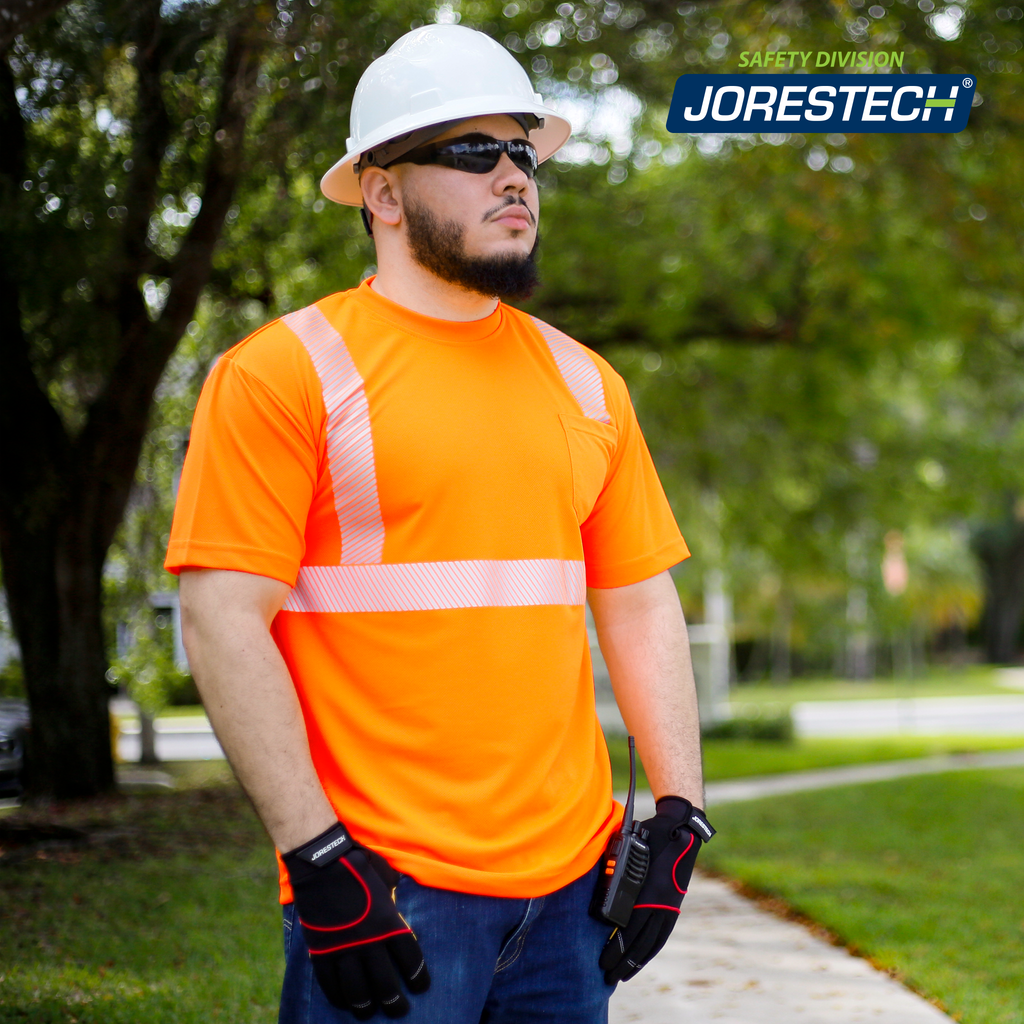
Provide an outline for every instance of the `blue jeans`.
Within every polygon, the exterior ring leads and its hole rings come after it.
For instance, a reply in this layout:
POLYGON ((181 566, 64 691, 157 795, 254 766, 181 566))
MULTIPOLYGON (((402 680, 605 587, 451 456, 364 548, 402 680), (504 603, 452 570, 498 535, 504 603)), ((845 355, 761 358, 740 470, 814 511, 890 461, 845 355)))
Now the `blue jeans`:
MULTIPOLYGON (((608 1000, 615 987, 605 983, 597 961, 612 928, 593 920, 586 911, 598 876, 596 867, 577 881, 547 896, 528 899, 479 896, 426 887, 403 875, 396 890, 397 906, 419 939, 432 980, 429 991, 409 997, 412 1011, 402 1020, 412 1024, 607 1024, 608 1000)), ((279 1024, 351 1024, 356 1018, 328 1003, 317 983, 292 903, 283 907, 286 963, 279 1024)), ((387 1020, 380 1013, 374 1020, 387 1020)))

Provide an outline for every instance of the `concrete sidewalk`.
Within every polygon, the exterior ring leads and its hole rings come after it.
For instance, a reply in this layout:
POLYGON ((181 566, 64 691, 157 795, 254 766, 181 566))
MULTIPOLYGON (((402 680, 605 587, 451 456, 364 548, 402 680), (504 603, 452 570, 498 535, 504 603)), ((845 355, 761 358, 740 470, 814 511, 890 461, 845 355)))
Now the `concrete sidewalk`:
MULTIPOLYGON (((865 961, 815 936, 802 925, 781 919, 734 892, 726 883, 697 873, 685 900, 681 918, 663 952, 634 979, 618 988, 612 1000, 609 1024, 684 1024, 689 1021, 713 1020, 725 1024, 932 1024, 952 1023, 952 1019, 865 961)), ((708 783, 706 790, 708 807, 795 792, 949 771, 1024 766, 1024 749, 971 755, 955 755, 859 765, 708 783)), ((655 812, 652 794, 637 793, 635 815, 642 820, 655 812)))
MULTIPOLYGON (((1024 767, 1024 749, 983 753, 943 755, 792 772, 708 782, 705 791, 708 808, 727 803, 785 795, 791 793, 931 774, 978 769, 1024 767)), ((634 816, 640 820, 655 814, 654 796, 648 791, 636 793, 634 816)), ((624 803, 626 793, 616 792, 616 798, 624 803)))
POLYGON ((732 891, 723 881, 696 874, 683 906, 683 914, 663 951, 636 978, 618 987, 611 1001, 609 1024, 682 1024, 699 1021, 715 1021, 721 1024, 933 1024, 951 1024, 952 1019, 865 961, 813 935, 801 925, 781 919, 732 891))

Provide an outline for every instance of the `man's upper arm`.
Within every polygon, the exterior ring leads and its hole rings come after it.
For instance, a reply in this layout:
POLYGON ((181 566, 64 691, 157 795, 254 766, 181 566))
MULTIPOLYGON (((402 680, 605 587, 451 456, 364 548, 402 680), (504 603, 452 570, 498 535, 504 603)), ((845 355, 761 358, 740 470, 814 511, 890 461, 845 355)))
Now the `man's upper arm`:
POLYGON ((590 587, 586 594, 598 629, 622 622, 626 622, 649 611, 664 607, 679 608, 678 594, 669 572, 665 570, 649 578, 619 587, 603 588, 590 587))
POLYGON ((181 571, 179 592, 184 628, 189 631, 206 632, 209 627, 222 623, 227 626, 237 617, 258 615, 268 629, 287 598, 291 588, 277 579, 239 571, 185 567, 181 571))

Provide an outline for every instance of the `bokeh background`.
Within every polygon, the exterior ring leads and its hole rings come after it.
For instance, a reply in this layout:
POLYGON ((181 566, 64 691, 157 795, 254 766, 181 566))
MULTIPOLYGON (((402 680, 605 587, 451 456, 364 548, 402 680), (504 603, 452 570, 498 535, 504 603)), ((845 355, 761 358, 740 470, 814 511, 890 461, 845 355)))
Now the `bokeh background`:
MULTIPOLYGON (((624 376, 693 557, 673 571, 689 621, 701 686, 706 792, 718 834, 700 863, 819 929, 970 1024, 1024 1024, 1023 700, 1022 631, 1024 612, 1024 124, 1022 0, 448 0, 0 0, 0 945, 0 1021, 58 1024, 262 1024, 275 1019, 281 964, 275 864, 267 839, 220 754, 180 649, 174 582, 161 567, 194 404, 213 360, 261 324, 373 274, 374 250, 355 213, 324 201, 316 182, 345 149, 350 99, 361 71, 409 28, 434 21, 472 25, 503 41, 576 128, 575 139, 541 169, 543 285, 527 307, 605 355, 624 376), (737 72, 740 52, 902 52, 902 74, 965 73, 979 81, 968 130, 956 135, 671 135, 663 128, 675 80, 686 71, 737 72), (805 770, 825 789, 725 802, 723 786, 805 770), (898 758, 900 778, 852 785, 849 770, 879 780, 898 758)), ((598 696, 618 789, 626 787, 627 745, 598 659, 598 696)), ((714 992, 713 982, 690 963, 657 991, 714 992)), ((636 1018, 626 985, 612 1019, 636 1018)))
POLYGON ((106 701, 117 686, 150 712, 196 698, 175 646, 172 581, 160 568, 195 399, 215 356, 266 321, 373 274, 374 253, 354 211, 324 202, 316 181, 345 148, 349 101, 361 70, 407 29, 435 20, 483 28, 516 54, 546 97, 574 120, 575 138, 542 169, 542 287, 526 307, 602 353, 624 374, 693 558, 675 572, 689 620, 726 623, 730 685, 828 677, 858 680, 926 675, 933 667, 1016 662, 1024 617, 1024 201, 1023 9, 994 0, 777 0, 631 3, 627 0, 412 2, 182 0, 4 0, 0 31, 0 553, 3 562, 2 693, 32 703, 39 786, 53 793, 84 794, 112 786, 106 701), (671 135, 663 128, 675 78, 688 71, 736 71, 740 51, 884 50, 904 53, 903 74, 972 73, 979 83, 968 130, 956 135, 671 135))

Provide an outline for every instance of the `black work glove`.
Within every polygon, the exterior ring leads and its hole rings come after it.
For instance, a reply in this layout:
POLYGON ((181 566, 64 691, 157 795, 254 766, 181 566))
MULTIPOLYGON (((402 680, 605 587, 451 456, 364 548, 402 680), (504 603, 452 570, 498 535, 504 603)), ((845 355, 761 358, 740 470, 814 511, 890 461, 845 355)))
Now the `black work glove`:
POLYGON ((282 856, 291 881, 295 905, 318 982, 330 1003, 353 1014, 358 1020, 368 1020, 379 1008, 387 1017, 402 1017, 411 1009, 399 980, 399 973, 411 993, 427 990, 431 980, 418 942, 394 903, 393 892, 399 876, 381 856, 355 843, 340 822, 303 846, 282 856))
POLYGON ((605 981, 610 984, 632 978, 663 948, 678 918, 682 901, 686 893, 699 849, 715 833, 701 811, 682 798, 667 795, 657 801, 655 817, 644 820, 639 825, 646 831, 650 855, 648 872, 626 927, 615 929, 601 954, 598 965, 605 971, 605 981))

